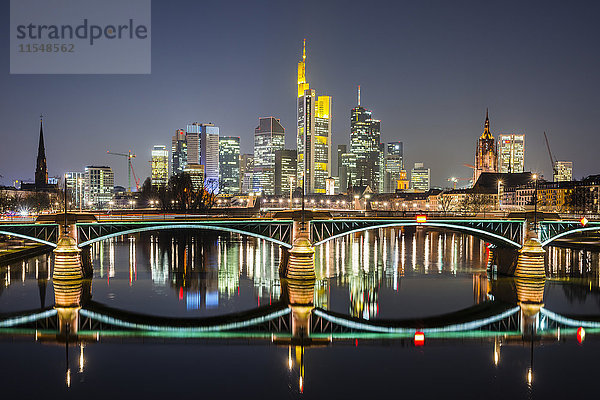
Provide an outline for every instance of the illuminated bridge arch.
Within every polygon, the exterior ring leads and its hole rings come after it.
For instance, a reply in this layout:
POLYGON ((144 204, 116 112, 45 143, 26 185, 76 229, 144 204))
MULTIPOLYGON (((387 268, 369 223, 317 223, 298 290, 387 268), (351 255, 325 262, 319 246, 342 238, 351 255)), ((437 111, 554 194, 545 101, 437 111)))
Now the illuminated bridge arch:
POLYGON ((356 220, 321 220, 311 221, 311 237, 315 246, 336 238, 342 237, 353 233, 382 228, 414 226, 422 226, 442 228, 468 234, 488 241, 493 244, 518 248, 522 248, 524 221, 520 220, 430 220, 418 224, 414 219, 408 220, 356 220))
POLYGON ((5 235, 17 237, 33 241, 50 246, 56 247, 57 245, 59 234, 59 224, 0 224, 0 235, 5 235))
POLYGON ((79 247, 83 247, 109 238, 141 232, 149 232, 161 230, 209 230, 234 233, 259 238, 291 249, 292 233, 292 221, 262 221, 258 220, 230 221, 207 221, 185 222, 141 222, 137 223, 127 222, 93 223, 77 224, 79 247))
POLYGON ((600 231, 600 222, 596 221, 594 222, 589 222, 584 226, 578 221, 542 221, 540 224, 540 239, 542 246, 545 246, 560 238, 579 233, 596 231, 600 231))

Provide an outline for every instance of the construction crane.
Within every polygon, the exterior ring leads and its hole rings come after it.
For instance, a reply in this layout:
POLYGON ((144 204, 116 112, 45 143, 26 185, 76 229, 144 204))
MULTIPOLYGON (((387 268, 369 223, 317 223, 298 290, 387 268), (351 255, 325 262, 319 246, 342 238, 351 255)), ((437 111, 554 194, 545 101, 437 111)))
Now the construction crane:
POLYGON ((457 183, 457 182, 462 181, 470 181, 473 179, 471 178, 463 178, 451 177, 447 179, 448 181, 453 182, 453 189, 456 189, 457 183))
POLYGON ((558 172, 557 167, 557 159, 552 155, 548 139, 545 130, 544 132, 544 136, 548 152, 552 167, 553 172, 553 176, 557 176, 558 172))
POLYGON ((140 188, 139 184, 139 180, 136 177, 135 172, 133 168, 132 161, 132 159, 136 157, 137 156, 130 151, 132 150, 129 150, 127 154, 114 152, 107 150, 107 153, 113 155, 125 157, 127 157, 128 165, 128 192, 131 192, 131 176, 133 173, 134 180, 135 186, 136 184, 136 190, 140 191, 139 190, 140 188))

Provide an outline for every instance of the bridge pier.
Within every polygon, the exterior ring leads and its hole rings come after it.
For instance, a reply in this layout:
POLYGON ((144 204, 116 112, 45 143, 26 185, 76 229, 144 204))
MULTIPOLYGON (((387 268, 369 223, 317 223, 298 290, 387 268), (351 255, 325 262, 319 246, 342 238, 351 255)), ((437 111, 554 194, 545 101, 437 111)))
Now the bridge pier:
POLYGON ((83 278, 83 273, 80 255, 81 250, 77 246, 77 240, 65 232, 65 234, 61 236, 56 247, 53 252, 55 257, 53 276, 53 280, 65 281, 74 280, 79 280, 83 278))
POLYGON ((294 221, 292 248, 290 250, 284 249, 279 268, 280 276, 286 278, 293 280, 308 280, 313 282, 316 278, 315 272, 314 257, 315 250, 313 245, 309 238, 309 234, 307 230, 301 228, 298 222, 294 221))

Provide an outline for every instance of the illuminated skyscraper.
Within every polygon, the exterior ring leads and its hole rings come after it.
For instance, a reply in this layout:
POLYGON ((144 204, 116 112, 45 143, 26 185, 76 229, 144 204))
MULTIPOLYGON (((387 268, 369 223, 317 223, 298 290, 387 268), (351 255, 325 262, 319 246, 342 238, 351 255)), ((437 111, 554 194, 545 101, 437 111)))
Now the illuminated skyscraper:
POLYGON ((306 193, 326 193, 326 180, 331 173, 332 98, 328 96, 321 96, 317 98, 314 90, 309 89, 309 85, 306 79, 305 68, 306 54, 304 41, 303 58, 298 64, 297 141, 297 147, 298 157, 297 162, 299 186, 303 186, 306 193))
POLYGON ((194 162, 204 166, 204 170, 205 186, 212 191, 219 191, 219 128, 211 123, 195 123, 187 125, 186 133, 188 150, 188 163, 194 162), (198 161, 194 161, 198 158, 198 161))
POLYGON ((499 137, 499 172, 504 173, 520 173, 524 172, 524 152, 525 146, 524 142, 525 140, 523 134, 501 134, 499 137))
POLYGON ((222 186, 221 192, 227 194, 235 194, 240 192, 240 137, 221 137, 219 140, 219 161, 220 165, 219 169, 221 186, 222 186))
POLYGON ((569 181, 573 181, 573 162, 569 161, 556 161, 555 168, 554 177, 554 182, 569 181))
POLYGON ((183 172, 184 168, 187 163, 187 149, 186 132, 180 128, 172 138, 171 159, 171 175, 177 175, 183 172))
POLYGON ((289 150, 277 150, 275 153, 275 195, 289 195, 291 189, 292 191, 296 189, 297 161, 297 155, 296 150, 289 150))
POLYGON ((247 194, 252 191, 253 186, 253 176, 254 162, 254 158, 253 154, 242 154, 240 157, 240 177, 241 175, 240 189, 241 193, 247 194))
POLYGON ((258 125, 254 131, 254 191, 270 195, 275 194, 275 152, 285 148, 285 130, 278 119, 273 117, 259 118, 258 125))
POLYGON ((165 145, 154 145, 151 155, 151 182, 153 187, 158 189, 159 188, 166 187, 168 180, 168 151, 165 145))
POLYGON ((403 155, 403 142, 389 142, 386 147, 385 164, 384 187, 384 192, 391 193, 395 191, 398 187, 398 181, 404 176, 404 181, 406 176, 406 171, 404 170, 403 155))
POLYGON ((358 105, 351 110, 350 152, 356 156, 356 168, 354 172, 356 179, 371 187, 374 192, 383 192, 383 155, 381 150, 380 133, 380 121, 372 118, 372 113, 360 105, 360 85, 358 91, 358 105))
POLYGON ((475 159, 474 178, 473 182, 475 183, 482 172, 497 172, 498 165, 497 158, 497 150, 495 142, 490 130, 490 124, 488 116, 488 112, 486 109, 486 117, 484 127, 484 131, 478 140, 477 145, 475 159))
POLYGON ((411 188, 416 191, 428 191, 430 188, 430 168, 425 168, 423 163, 418 162, 414 164, 414 167, 411 172, 411 188))

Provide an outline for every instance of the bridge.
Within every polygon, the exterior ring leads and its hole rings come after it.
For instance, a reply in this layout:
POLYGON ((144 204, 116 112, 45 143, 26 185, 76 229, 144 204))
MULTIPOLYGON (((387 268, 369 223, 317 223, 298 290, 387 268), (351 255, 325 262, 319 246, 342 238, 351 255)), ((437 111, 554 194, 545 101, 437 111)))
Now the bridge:
POLYGON ((158 220, 127 221, 118 220, 98 222, 76 222, 76 217, 68 227, 66 236, 60 236, 61 229, 57 223, 25 224, 0 224, 0 234, 15 236, 45 244, 56 248, 60 238, 67 237, 71 238, 64 242, 61 252, 68 256, 64 260, 63 277, 83 276, 79 251, 94 243, 114 237, 142 232, 206 230, 239 234, 269 241, 284 248, 280 271, 281 276, 297 279, 314 279, 314 247, 331 240, 355 233, 386 228, 424 227, 428 229, 447 230, 468 234, 492 244, 497 265, 502 265, 501 273, 518 276, 544 277, 543 248, 558 239, 574 234, 600 230, 600 222, 578 221, 540 221, 538 230, 534 232, 532 222, 525 219, 429 218, 425 215, 417 215, 414 219, 400 218, 314 218, 305 224, 300 223, 300 212, 294 212, 291 218, 222 219, 189 217, 184 219, 158 220), (540 240, 531 240, 536 235, 540 240))
MULTIPOLYGON (((420 226, 435 229, 443 229, 472 235, 500 247, 521 248, 525 237, 526 223, 524 219, 426 218, 422 220, 401 218, 356 218, 347 218, 315 219, 308 222, 309 237, 314 246, 350 234, 370 230, 394 227, 413 227, 420 226)), ((75 223, 78 246, 83 247, 109 238, 142 232, 169 230, 207 230, 234 233, 266 240, 286 248, 291 248, 294 237, 294 221, 290 219, 271 219, 261 218, 240 220, 232 219, 210 219, 190 218, 183 220, 179 219, 167 220, 144 221, 120 220, 91 223, 75 223)), ((9 235, 56 247, 60 233, 59 224, 37 223, 0 223, 0 235, 9 235)), ((539 226, 539 236, 542 246, 547 246, 555 240, 574 234, 600 230, 600 221, 587 222, 584 227, 580 221, 540 221, 539 226)))

